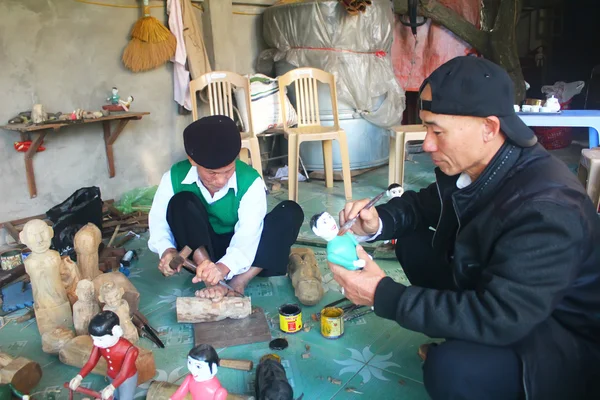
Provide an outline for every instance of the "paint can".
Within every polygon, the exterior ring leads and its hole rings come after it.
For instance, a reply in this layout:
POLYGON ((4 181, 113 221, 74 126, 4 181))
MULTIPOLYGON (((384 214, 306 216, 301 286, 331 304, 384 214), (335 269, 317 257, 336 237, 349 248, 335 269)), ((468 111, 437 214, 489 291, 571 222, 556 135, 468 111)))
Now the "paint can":
POLYGON ((0 263, 2 270, 10 270, 17 267, 23 263, 21 249, 12 249, 4 251, 0 255, 0 263))
POLYGON ((302 321, 302 315, 301 308, 296 304, 283 304, 279 309, 279 314, 280 328, 283 332, 288 333, 293 333, 297 332, 301 330, 303 326, 302 321))
POLYGON ((344 322, 343 320, 344 312, 341 308, 335 307, 329 307, 321 310, 321 333, 325 338, 330 339, 336 339, 340 337, 344 334, 344 322))

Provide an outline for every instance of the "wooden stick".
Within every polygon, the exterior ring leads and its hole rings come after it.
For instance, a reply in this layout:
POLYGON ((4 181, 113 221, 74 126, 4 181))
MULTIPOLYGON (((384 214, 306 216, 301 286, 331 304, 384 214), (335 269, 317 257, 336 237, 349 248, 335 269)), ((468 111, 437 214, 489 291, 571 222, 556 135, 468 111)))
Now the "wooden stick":
POLYGON ((251 371, 253 368, 253 363, 251 360, 237 359, 225 359, 221 358, 219 364, 220 367, 245 371, 251 371))
POLYGON ((121 226, 119 223, 115 229, 113 234, 109 242, 108 241, 107 247, 111 247, 118 233, 121 226))

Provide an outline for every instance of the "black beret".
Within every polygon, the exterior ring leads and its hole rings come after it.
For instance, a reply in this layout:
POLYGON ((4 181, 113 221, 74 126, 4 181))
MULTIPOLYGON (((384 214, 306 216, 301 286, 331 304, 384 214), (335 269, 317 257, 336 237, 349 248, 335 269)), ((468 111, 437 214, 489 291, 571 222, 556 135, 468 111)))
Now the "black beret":
POLYGON ((234 121, 226 116, 216 115, 202 118, 192 123, 186 127, 183 134, 184 138, 184 145, 186 153, 194 162, 203 167, 209 169, 218 169, 226 166, 232 163, 241 151, 241 138, 239 130, 234 121))

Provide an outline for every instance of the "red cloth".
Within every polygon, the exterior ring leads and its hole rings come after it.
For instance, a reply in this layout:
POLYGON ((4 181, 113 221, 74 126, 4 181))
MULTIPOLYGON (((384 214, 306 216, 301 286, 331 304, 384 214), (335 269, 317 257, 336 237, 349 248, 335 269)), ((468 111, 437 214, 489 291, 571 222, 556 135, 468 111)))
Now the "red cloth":
POLYGON ((116 389, 126 380, 134 375, 137 371, 135 363, 139 353, 139 350, 124 338, 120 338, 118 342, 113 346, 105 349, 94 346, 88 361, 83 367, 79 374, 83 377, 87 376, 94 368, 102 356, 107 362, 108 367, 107 374, 113 380, 112 384, 116 389))
POLYGON ((227 392, 221 385, 218 379, 215 377, 207 381, 198 382, 194 380, 193 375, 188 374, 181 385, 171 397, 170 400, 183 400, 186 395, 190 392, 193 400, 226 400, 227 396, 227 392))
MULTIPOLYGON (((427 21, 423 26, 417 28, 417 46, 415 52, 415 41, 410 28, 401 24, 400 16, 395 14, 394 39, 391 51, 391 58, 395 75, 405 91, 417 91, 425 78, 441 65, 453 58, 474 53, 474 49, 445 28, 427 21), (414 58, 415 64, 411 69, 411 62, 414 58)), ((437 0, 442 4, 455 11, 478 28, 480 23, 480 0, 437 0)), ((404 20, 408 17, 403 16, 404 20)))

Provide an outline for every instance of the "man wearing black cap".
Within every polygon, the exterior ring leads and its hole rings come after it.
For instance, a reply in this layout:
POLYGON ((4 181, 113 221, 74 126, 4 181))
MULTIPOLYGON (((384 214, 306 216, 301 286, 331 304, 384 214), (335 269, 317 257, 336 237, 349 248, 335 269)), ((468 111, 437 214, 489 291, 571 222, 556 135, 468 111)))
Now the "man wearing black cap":
POLYGON ((446 340, 439 344, 421 346, 419 353, 424 360, 424 385, 433 399, 599 399, 600 374, 600 219, 584 189, 564 163, 552 156, 536 142, 536 137, 515 113, 513 85, 507 73, 497 65, 481 58, 458 57, 439 67, 423 84, 420 91, 421 117, 428 130, 422 148, 430 154, 435 165, 436 183, 417 192, 409 191, 383 205, 360 212, 369 199, 350 203, 340 213, 340 224, 360 213, 352 229, 356 235, 366 235, 373 240, 397 239, 396 255, 411 283, 409 287, 392 281, 359 246, 357 253, 367 264, 362 271, 350 271, 330 263, 335 279, 341 284, 347 297, 357 304, 372 305, 377 316, 394 320, 408 329, 446 340))
POLYGON ((297 237, 304 217, 300 206, 292 201, 283 201, 267 214, 265 186, 258 172, 248 165, 236 159, 241 149, 241 139, 239 131, 233 120, 224 116, 209 116, 195 121, 184 130, 184 143, 187 159, 176 164, 164 175, 156 193, 149 216, 149 248, 160 256, 159 270, 166 276, 174 274, 168 263, 185 245, 194 250, 193 260, 198 266, 193 282, 205 281, 207 288, 195 293, 200 297, 207 297, 217 301, 228 291, 217 283, 226 279, 236 291, 242 293, 250 280, 256 275, 267 276, 284 275, 287 271, 287 266, 290 249, 297 237))

